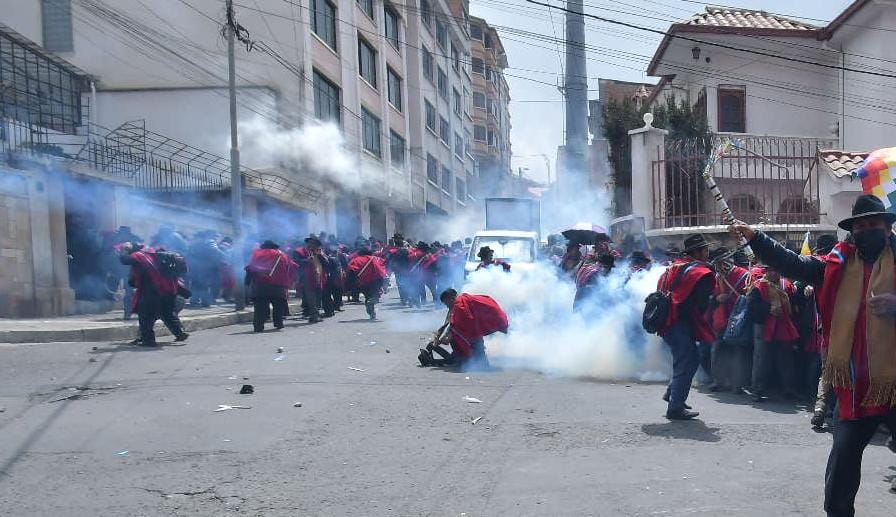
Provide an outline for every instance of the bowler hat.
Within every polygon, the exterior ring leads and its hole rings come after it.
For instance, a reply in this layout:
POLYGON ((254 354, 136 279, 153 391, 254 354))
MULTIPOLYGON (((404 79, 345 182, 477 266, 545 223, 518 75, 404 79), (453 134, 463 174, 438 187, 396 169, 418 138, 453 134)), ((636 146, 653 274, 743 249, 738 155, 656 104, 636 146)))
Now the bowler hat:
POLYGON ((694 234, 687 237, 684 241, 684 253, 690 253, 697 250, 710 247, 708 242, 707 242, 702 234, 694 234))
POLYGON ((652 260, 642 251, 633 251, 630 256, 630 262, 638 264, 648 263, 652 260))
POLYGON ((315 244, 319 246, 323 245, 321 241, 316 235, 312 234, 305 238, 304 242, 307 244, 315 244))
POLYGON ((261 249, 279 249, 279 245, 278 245, 274 242, 271 240, 265 240, 260 246, 261 249))
POLYGON ((852 216, 839 222, 838 226, 847 231, 852 231, 853 223, 859 219, 871 217, 882 217, 891 226, 896 220, 896 214, 887 211, 882 200, 876 196, 866 194, 858 197, 853 206, 852 211, 852 216))

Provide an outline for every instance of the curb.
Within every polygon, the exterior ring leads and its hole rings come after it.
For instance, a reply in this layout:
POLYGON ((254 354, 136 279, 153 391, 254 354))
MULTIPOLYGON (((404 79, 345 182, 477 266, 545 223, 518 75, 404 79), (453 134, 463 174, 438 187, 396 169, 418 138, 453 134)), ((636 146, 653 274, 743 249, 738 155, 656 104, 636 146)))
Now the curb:
MULTIPOLYGON (((59 342, 129 341, 137 338, 139 334, 137 321, 132 324, 104 327, 58 330, 14 330, 0 331, 0 343, 7 344, 25 344, 59 342)), ((252 321, 254 311, 250 310, 237 311, 210 315, 193 316, 181 320, 185 331, 192 332, 245 323, 252 321)), ((155 327, 156 336, 171 336, 168 330, 159 320, 155 327)), ((300 310, 299 305, 290 304, 290 312, 294 315, 296 310, 300 310)))

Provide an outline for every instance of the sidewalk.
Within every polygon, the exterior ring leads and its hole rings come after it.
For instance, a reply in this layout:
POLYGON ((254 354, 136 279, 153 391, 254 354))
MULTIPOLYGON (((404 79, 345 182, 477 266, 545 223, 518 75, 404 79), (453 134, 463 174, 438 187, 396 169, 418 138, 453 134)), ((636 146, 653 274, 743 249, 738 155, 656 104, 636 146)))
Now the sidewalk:
MULTIPOLYGON (((101 314, 90 314, 44 319, 0 319, 0 343, 88 342, 97 341, 127 341, 135 339, 138 335, 138 326, 136 314, 131 320, 123 321, 121 309, 101 314)), ((186 308, 179 314, 186 333, 252 321, 252 307, 236 312, 232 304, 223 304, 205 308, 186 308)), ((160 321, 155 328, 157 336, 166 336, 171 334, 160 321)), ((290 304, 290 310, 293 315, 300 310, 298 304, 290 304)))

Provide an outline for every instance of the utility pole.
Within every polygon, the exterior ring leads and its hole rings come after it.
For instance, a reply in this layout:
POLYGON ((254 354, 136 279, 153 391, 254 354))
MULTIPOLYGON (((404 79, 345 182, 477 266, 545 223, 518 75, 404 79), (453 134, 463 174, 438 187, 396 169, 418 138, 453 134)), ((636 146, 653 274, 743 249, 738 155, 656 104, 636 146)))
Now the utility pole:
POLYGON ((564 190, 570 192, 581 192, 587 188, 588 166, 587 156, 588 146, 588 126, 587 122, 588 110, 587 91, 588 87, 585 48, 585 29, 583 0, 566 0, 566 75, 563 89, 566 103, 566 132, 564 169, 563 173, 568 179, 565 183, 564 190))
MULTIPOLYGON (((242 181, 240 169, 240 158, 238 142, 236 89, 235 54, 235 23, 233 12, 232 0, 226 0, 228 62, 229 102, 231 142, 230 156, 231 160, 231 210, 233 230, 232 266, 237 274, 242 269, 243 254, 242 215, 242 181)), ((241 281, 236 281, 234 291, 236 310, 241 310, 245 308, 245 299, 241 281)))

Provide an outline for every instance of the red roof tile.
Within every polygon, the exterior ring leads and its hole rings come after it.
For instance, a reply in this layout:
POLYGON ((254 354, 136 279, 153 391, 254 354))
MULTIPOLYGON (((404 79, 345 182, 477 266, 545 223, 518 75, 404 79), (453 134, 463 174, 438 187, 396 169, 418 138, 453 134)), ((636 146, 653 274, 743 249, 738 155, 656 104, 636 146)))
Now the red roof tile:
POLYGON ((828 166, 835 177, 839 178, 851 176, 859 168, 870 153, 868 152, 853 152, 837 150, 819 150, 818 155, 822 162, 828 166))
POLYGON ((763 11, 732 8, 706 7, 706 12, 694 16, 685 24, 695 26, 722 27, 744 29, 769 29, 780 30, 813 31, 821 29, 816 26, 763 11))

